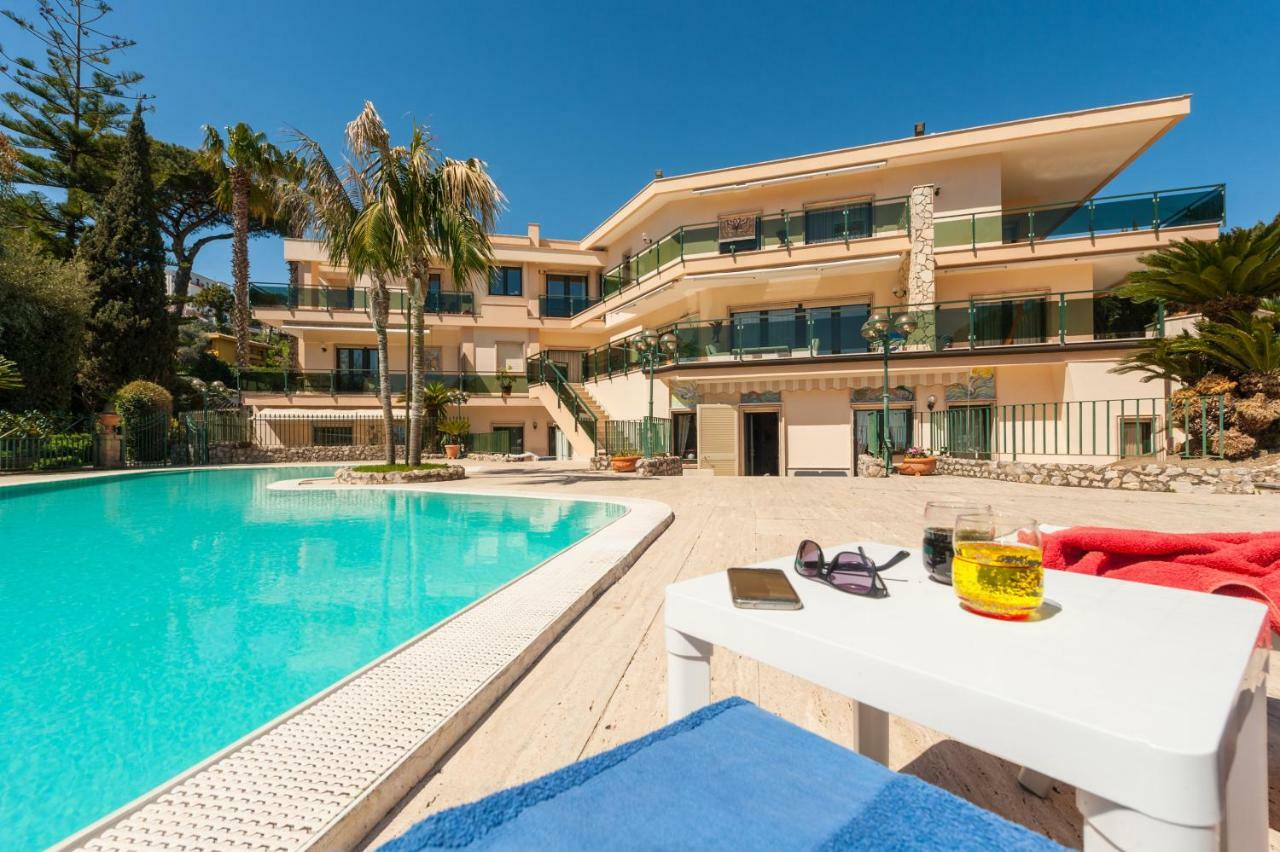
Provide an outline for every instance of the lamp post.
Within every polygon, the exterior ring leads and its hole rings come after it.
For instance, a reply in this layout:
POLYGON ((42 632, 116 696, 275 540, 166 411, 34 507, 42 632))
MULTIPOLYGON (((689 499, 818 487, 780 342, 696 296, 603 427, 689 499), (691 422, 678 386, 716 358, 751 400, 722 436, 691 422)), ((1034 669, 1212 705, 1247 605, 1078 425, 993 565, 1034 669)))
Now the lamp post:
POLYGON ((649 383, 648 416, 645 421, 642 453, 647 458, 652 456, 652 435, 654 399, 654 370, 660 359, 675 354, 678 347, 678 338, 670 332, 659 335, 652 331, 644 331, 633 344, 642 364, 648 369, 649 383))
POLYGON ((886 477, 891 469, 892 451, 889 436, 889 357, 891 351, 904 345, 905 338, 917 329, 918 324, 910 313, 893 314, 882 311, 876 311, 867 320, 861 328, 861 334, 872 346, 879 345, 883 355, 883 369, 881 447, 886 477))

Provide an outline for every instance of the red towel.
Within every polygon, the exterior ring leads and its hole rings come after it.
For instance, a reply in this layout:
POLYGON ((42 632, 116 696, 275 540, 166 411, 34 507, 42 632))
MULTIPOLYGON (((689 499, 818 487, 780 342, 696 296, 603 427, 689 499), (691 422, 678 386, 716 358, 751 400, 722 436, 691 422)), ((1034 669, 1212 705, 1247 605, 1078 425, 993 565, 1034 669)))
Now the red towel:
POLYGON ((1268 607, 1271 630, 1280 631, 1280 532, 1247 533, 1243 532, 1183 534, 1093 527, 1076 527, 1047 535, 1044 541, 1044 566, 1049 568, 1258 600, 1268 607))

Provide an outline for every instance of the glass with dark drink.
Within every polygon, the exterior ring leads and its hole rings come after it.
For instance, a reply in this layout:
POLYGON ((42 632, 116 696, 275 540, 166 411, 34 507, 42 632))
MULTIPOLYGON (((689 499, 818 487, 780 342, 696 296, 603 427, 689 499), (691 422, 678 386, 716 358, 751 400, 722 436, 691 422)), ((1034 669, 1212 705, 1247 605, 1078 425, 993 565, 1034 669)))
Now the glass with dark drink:
POLYGON ((930 501, 925 507, 925 524, 922 548, 923 561, 931 579, 948 585, 952 583, 953 538, 957 516, 991 511, 990 506, 960 502, 930 501))

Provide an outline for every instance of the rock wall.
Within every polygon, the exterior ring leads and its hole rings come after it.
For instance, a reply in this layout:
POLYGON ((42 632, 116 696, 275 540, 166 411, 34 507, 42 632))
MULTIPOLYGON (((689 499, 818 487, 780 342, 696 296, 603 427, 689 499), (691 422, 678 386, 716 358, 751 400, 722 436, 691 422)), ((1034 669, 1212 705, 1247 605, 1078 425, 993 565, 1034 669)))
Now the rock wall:
POLYGON ((934 184, 913 187, 909 197, 910 237, 911 245, 907 286, 908 292, 907 300, 910 305, 928 305, 936 300, 935 273, 934 184))
POLYGON ((465 478, 465 469, 458 465, 450 465, 443 468, 424 470, 414 470, 383 472, 360 472, 348 467, 339 469, 335 474, 335 479, 342 483, 363 485, 378 484, 406 484, 457 480, 465 478))
POLYGON ((382 445, 279 447, 267 448, 226 446, 209 446, 209 461, 210 465, 232 464, 314 462, 381 461, 385 459, 385 449, 382 445))
POLYGON ((665 476, 683 476, 683 460, 678 456, 670 455, 643 458, 638 461, 636 466, 637 474, 642 477, 665 476))
POLYGON ((1134 467, 1069 463, 1038 463, 940 458, 937 467, 937 474, 1003 481, 1061 486, 1160 492, 1250 494, 1259 493, 1258 485, 1266 483, 1280 484, 1280 464, 1255 468, 1229 467, 1198 467, 1193 460, 1176 463, 1152 463, 1134 467))
POLYGON ((882 458, 863 453, 859 456, 858 463, 858 476, 863 477, 872 478, 885 476, 885 467, 882 458))

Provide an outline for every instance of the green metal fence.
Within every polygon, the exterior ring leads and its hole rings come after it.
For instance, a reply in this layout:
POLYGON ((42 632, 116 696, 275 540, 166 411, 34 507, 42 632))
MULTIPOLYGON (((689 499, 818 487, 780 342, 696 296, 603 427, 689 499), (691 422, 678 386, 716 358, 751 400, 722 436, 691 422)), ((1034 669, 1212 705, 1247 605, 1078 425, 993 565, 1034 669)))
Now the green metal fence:
POLYGON ((121 458, 125 467, 134 468, 167 466, 172 463, 171 452, 171 442, 174 437, 173 421, 167 410, 150 414, 122 419, 120 426, 121 458))
POLYGON ((668 454, 671 450, 671 420, 663 418, 650 418, 646 417, 636 420, 606 420, 604 424, 604 436, 603 447, 609 455, 642 455, 646 456, 668 454))
POLYGON ((12 434, 0 437, 0 471, 42 471, 77 468, 90 466, 94 463, 95 443, 95 434, 88 426, 81 426, 79 430, 37 435, 20 435, 12 434))
POLYGON ((1102 458, 1162 457, 1166 456, 1223 458, 1223 448, 1219 437, 1225 429, 1226 401, 1222 396, 1201 396, 1187 399, 1133 398, 999 404, 972 403, 916 414, 915 440, 939 452, 956 457, 1014 459, 1032 456, 1084 456, 1102 458))

